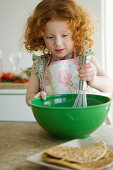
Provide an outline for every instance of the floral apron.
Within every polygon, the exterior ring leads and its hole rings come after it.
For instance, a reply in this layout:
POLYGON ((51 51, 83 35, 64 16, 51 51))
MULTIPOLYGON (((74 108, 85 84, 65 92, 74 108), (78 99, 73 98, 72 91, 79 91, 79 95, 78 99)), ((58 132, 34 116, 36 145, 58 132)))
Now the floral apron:
POLYGON ((70 59, 57 61, 54 62, 49 65, 49 64, 51 57, 51 55, 46 66, 45 72, 44 75, 44 91, 48 94, 46 95, 61 94, 73 94, 78 93, 79 85, 78 68, 79 67, 78 62, 76 57, 76 53, 74 49, 74 59, 70 59))

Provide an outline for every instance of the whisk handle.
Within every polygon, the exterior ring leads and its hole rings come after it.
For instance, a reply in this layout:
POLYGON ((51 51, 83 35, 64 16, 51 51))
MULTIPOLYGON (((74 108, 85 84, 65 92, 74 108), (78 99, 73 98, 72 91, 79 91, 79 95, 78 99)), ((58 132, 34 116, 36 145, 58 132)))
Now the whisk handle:
MULTIPOLYGON (((84 90, 84 92, 87 88, 87 82, 85 81, 81 81, 80 79, 79 90, 84 90)), ((83 57, 83 61, 82 65, 86 64, 90 62, 90 58, 92 58, 88 55, 87 55, 83 57)))
POLYGON ((83 57, 83 61, 82 65, 89 63, 90 61, 91 56, 87 55, 83 57))

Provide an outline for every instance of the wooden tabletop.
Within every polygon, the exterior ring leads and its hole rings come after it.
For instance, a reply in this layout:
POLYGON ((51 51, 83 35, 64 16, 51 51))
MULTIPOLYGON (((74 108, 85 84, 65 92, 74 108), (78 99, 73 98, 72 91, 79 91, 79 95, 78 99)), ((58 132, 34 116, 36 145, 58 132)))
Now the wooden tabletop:
MULTIPOLYGON (((27 161, 26 162, 26 158, 51 147, 62 143, 67 142, 67 141, 55 139, 46 132, 35 122, 0 122, 0 170, 49 170, 49 168, 40 166, 27 161)), ((109 143, 113 143, 113 127, 109 125, 103 125, 91 135, 92 141, 94 137, 95 138, 103 140, 104 139, 108 140, 109 143)))
MULTIPOLYGON (((53 138, 41 128, 38 124, 34 122, 34 123, 8 122, 0 122, 0 170, 35 170, 39 169, 40 170, 44 170, 45 168, 28 162, 27 160, 26 162, 26 158, 34 154, 50 147, 65 142, 53 138)), ((48 170, 48 168, 45 169, 48 170)))

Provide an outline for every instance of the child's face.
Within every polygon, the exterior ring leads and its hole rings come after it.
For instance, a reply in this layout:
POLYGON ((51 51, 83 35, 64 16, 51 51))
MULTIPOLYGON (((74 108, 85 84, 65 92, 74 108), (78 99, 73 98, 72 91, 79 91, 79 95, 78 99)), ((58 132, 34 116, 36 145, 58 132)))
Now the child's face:
POLYGON ((66 21, 56 20, 52 20, 50 21, 46 24, 44 37, 43 38, 47 48, 51 54, 52 54, 54 58, 59 59, 64 57, 70 53, 73 52, 74 48, 74 43, 72 39, 72 31, 68 28, 67 23, 66 21))

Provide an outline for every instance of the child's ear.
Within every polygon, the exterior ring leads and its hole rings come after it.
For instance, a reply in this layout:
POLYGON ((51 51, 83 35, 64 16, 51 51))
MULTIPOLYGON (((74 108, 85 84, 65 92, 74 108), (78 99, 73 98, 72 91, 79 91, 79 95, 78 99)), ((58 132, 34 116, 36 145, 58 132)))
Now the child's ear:
POLYGON ((49 52, 47 48, 44 50, 45 54, 48 54, 49 52))

